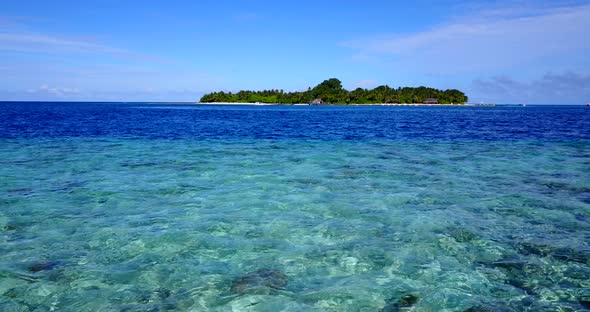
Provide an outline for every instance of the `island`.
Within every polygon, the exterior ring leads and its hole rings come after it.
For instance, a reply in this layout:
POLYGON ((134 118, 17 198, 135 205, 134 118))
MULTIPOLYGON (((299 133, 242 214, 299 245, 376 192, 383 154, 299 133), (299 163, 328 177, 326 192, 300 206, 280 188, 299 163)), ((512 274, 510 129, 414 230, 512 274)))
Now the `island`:
POLYGON ((240 91, 236 93, 220 91, 206 94, 200 99, 199 103, 248 103, 271 104, 297 104, 304 103, 312 105, 333 104, 347 105, 362 104, 401 104, 446 105, 462 105, 468 101, 468 97, 461 91, 454 89, 442 90, 426 87, 406 87, 392 88, 386 85, 380 86, 370 90, 361 88, 350 91, 343 88, 340 79, 332 78, 324 81, 315 87, 301 92, 285 92, 281 90, 247 91, 240 91))

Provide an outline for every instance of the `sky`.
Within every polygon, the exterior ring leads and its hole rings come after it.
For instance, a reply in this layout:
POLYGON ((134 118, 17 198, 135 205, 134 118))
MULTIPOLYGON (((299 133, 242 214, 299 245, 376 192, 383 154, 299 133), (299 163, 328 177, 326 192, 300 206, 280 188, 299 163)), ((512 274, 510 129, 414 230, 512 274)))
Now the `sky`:
POLYGON ((357 0, 242 1, 216 0, 123 1, 119 0, 21 0, 0 2, 0 101, 196 101, 206 92, 275 89, 302 91, 332 77, 339 78, 347 89, 370 88, 385 84, 392 87, 419 86, 463 90, 474 103, 584 104, 590 101, 590 1, 556 0, 478 0, 474 1, 442 0, 433 1, 357 0))

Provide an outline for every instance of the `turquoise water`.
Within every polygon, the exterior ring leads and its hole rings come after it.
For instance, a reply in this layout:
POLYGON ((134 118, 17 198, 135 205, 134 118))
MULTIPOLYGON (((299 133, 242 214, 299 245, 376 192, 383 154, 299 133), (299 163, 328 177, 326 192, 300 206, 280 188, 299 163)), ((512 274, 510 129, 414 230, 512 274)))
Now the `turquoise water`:
POLYGON ((314 115, 302 110, 231 108, 211 108, 197 116, 198 107, 176 110, 125 108, 122 113, 111 107, 78 111, 66 106, 29 108, 29 116, 18 111, 0 126, 0 259, 0 311, 582 311, 590 309, 590 147, 586 114, 560 109, 507 113, 507 109, 473 110, 368 109, 346 110, 315 108, 314 115), (385 137, 374 136, 381 120, 408 120, 408 125, 384 126, 385 137), (415 120, 425 115, 434 117, 425 122, 415 120))
POLYGON ((1 205, 0 291, 4 308, 73 311, 215 310, 222 311, 376 311, 397 305, 397 300, 410 293, 418 297, 415 311, 465 310, 473 306, 554 311, 556 307, 580 308, 579 298, 590 295, 590 250, 590 143, 544 143, 533 142, 489 143, 377 142, 251 141, 205 141, 52 139, 27 141, 8 140, 2 141, 0 176, 1 205), (270 270, 280 281, 249 278, 261 270, 270 270))

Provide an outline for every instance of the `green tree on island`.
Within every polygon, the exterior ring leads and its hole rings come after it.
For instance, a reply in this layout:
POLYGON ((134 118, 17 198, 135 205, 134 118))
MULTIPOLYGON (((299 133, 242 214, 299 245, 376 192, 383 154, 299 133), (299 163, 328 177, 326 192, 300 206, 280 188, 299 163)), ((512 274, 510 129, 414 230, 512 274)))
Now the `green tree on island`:
POLYGON ((203 103, 223 102, 232 103, 274 103, 289 104, 308 103, 316 99, 321 99, 324 103, 331 104, 366 104, 389 103, 422 103, 429 99, 435 99, 441 104, 462 104, 468 101, 468 97, 462 92, 455 89, 445 90, 441 90, 425 87, 406 87, 394 89, 386 85, 377 87, 371 90, 360 88, 350 91, 343 88, 341 81, 335 78, 332 78, 324 81, 315 87, 302 92, 285 92, 281 90, 245 91, 240 91, 236 93, 215 92, 204 95, 199 101, 203 103))

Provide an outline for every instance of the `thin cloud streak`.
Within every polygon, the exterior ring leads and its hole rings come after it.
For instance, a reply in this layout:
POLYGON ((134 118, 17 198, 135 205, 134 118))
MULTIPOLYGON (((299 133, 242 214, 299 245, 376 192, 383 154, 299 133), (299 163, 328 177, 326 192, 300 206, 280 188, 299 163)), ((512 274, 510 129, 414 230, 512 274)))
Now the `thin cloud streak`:
POLYGON ((233 15, 233 19, 238 22, 249 22, 254 21, 259 19, 260 17, 258 14, 250 12, 242 12, 233 15))
POLYGON ((159 57, 130 51, 105 45, 88 40, 68 38, 64 36, 34 33, 14 32, 6 32, 0 32, 0 51, 23 52, 28 52, 48 54, 68 54, 72 53, 77 54, 98 54, 142 61, 149 61, 163 63, 170 63, 170 61, 159 57))
POLYGON ((100 53, 111 53, 118 54, 129 53, 126 51, 121 49, 117 49, 90 42, 73 40, 45 35, 34 34, 0 33, 0 50, 9 50, 22 52, 41 51, 46 51, 47 49, 65 51, 81 52, 100 53))

